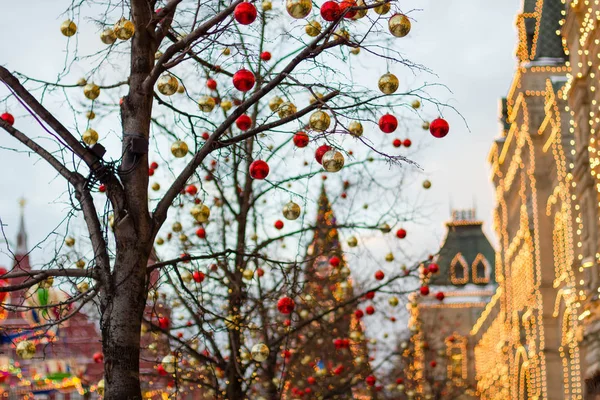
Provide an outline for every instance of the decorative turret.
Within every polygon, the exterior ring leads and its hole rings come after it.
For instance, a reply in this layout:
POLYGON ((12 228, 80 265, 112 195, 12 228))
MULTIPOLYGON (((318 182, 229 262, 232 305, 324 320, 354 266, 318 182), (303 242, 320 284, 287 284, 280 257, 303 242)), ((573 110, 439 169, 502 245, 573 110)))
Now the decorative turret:
POLYGON ((566 59, 565 50, 561 38, 557 33, 560 29, 560 21, 563 17, 561 12, 565 10, 565 6, 561 0, 525 0, 523 4, 523 12, 518 16, 517 25, 519 32, 519 45, 517 51, 518 58, 522 62, 536 61, 562 64, 566 59))

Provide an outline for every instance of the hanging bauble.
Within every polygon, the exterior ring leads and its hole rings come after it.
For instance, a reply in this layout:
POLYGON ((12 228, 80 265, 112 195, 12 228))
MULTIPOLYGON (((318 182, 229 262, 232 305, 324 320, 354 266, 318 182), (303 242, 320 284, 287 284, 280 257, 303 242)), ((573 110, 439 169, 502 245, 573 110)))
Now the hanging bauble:
POLYGON ((384 272, 380 270, 376 271, 374 276, 376 280, 383 280, 385 276, 384 272))
POLYGON ((302 148, 306 147, 308 145, 309 141, 309 136, 304 132, 299 132, 295 134, 293 138, 293 142, 297 147, 302 148))
POLYGON ((376 382, 376 377, 372 375, 370 375, 366 377, 365 381, 368 386, 374 386, 376 382))
POLYGON ((293 103, 289 102, 285 102, 278 107, 277 111, 279 118, 283 119, 289 117, 293 115, 297 112, 297 108, 296 107, 293 103))
MULTIPOLYGON (((355 20, 361 19, 367 15, 368 11, 367 9, 363 9, 361 10, 357 10, 356 13, 353 18, 355 20)), ((364 1, 365 0, 357 0, 356 2, 356 6, 359 7, 365 7, 366 5, 364 1)))
POLYGON ((382 223, 384 224, 380 225, 379 230, 384 233, 389 233, 391 231, 391 227, 386 223, 382 223))
POLYGON ((179 140, 174 142, 171 146, 171 152, 176 158, 180 158, 185 157, 188 153, 189 149, 187 145, 184 141, 179 140))
POLYGON ((78 87, 79 86, 85 86, 87 84, 87 80, 85 78, 81 78, 79 79, 78 79, 76 83, 78 87))
POLYGON ((334 32, 335 39, 343 39, 347 41, 350 40, 350 35, 349 31, 345 28, 340 28, 334 32))
POLYGON ((394 15, 389 19, 388 24, 389 30, 392 35, 396 37, 405 37, 410 31, 411 27, 411 23, 409 19, 403 14, 397 14, 394 15))
POLYGON ((340 16, 340 6, 337 1, 328 0, 321 7, 321 16, 324 20, 329 22, 334 21, 340 16))
POLYGON ((266 51, 265 51, 260 54, 260 59, 263 61, 268 61, 270 60, 272 56, 270 52, 266 51))
POLYGON ((412 145, 412 141, 408 138, 404 140, 402 144, 403 144, 403 146, 408 148, 412 145))
POLYGON ((300 216, 301 210, 300 206, 292 201, 289 201, 283 208, 282 212, 285 218, 289 220, 295 220, 300 216))
POLYGON ((207 205, 201 204, 196 204, 198 205, 194 205, 190 211, 190 213, 198 223, 203 223, 207 222, 210 216, 210 210, 207 205))
POLYGON ((157 84, 157 88, 160 93, 166 96, 170 96, 176 93, 179 85, 177 78, 170 74, 164 74, 158 79, 157 84))
POLYGON ((399 81, 397 77, 393 74, 388 72, 380 77, 378 82, 378 86, 381 92, 385 94, 392 94, 396 92, 399 86, 399 81))
POLYGON ((203 272, 199 271, 194 271, 192 275, 193 280, 197 283, 201 283, 203 282, 205 278, 205 274, 203 272))
POLYGON ((429 295, 430 291, 428 286, 425 285, 420 287, 420 293, 422 296, 426 296, 429 295))
POLYGON ((243 25, 248 25, 252 23, 256 19, 257 15, 257 11, 255 6, 251 3, 246 2, 242 2, 235 7, 234 12, 234 17, 237 22, 243 25))
POLYGON ((295 304, 294 300, 289 297, 285 296, 287 297, 283 297, 278 300, 277 307, 280 313, 285 314, 291 314, 295 307, 295 304))
POLYGON ((358 55, 360 52, 360 47, 355 47, 350 50, 350 53, 354 55, 358 55))
POLYGON ((87 83, 84 87, 84 96, 89 99, 92 100, 96 99, 99 95, 100 94, 100 90, 99 86, 98 86, 93 83, 87 83))
POLYGON ((160 190, 160 184, 158 182, 154 182, 151 187, 152 189, 152 190, 156 191, 160 190))
POLYGON ((74 36, 77 31, 77 25, 72 21, 70 20, 66 20, 61 24, 60 28, 61 32, 64 36, 69 37, 74 36))
POLYGON ((402 140, 398 139, 394 139, 393 143, 392 141, 393 146, 397 148, 402 146, 402 140))
POLYGON ((233 105, 231 101, 227 100, 222 100, 220 103, 221 109, 227 112, 228 111, 233 107, 233 105))
POLYGON ((96 115, 93 111, 88 111, 86 114, 86 118, 89 120, 91 120, 95 119, 96 115))
POLYGON ((75 243, 75 239, 72 237, 67 237, 65 240, 65 245, 68 247, 73 247, 75 243))
POLYGON ((365 309, 366 314, 369 315, 373 315, 375 311, 375 308, 372 306, 367 306, 365 309))
POLYGON ((185 270, 182 270, 180 274, 181 275, 181 279, 186 283, 190 283, 193 279, 192 275, 189 271, 185 270))
POLYGON ((16 352, 19 357, 23 359, 29 359, 33 358, 36 352, 36 348, 35 344, 31 341, 27 340, 22 340, 24 341, 19 342, 16 347, 16 352))
POLYGON ((420 100, 417 99, 413 101, 411 105, 413 109, 419 109, 421 105, 421 104, 420 100))
POLYGON ((330 150, 323 155, 322 160, 322 164, 324 169, 329 172, 336 172, 340 171, 343 167, 345 162, 344 157, 341 152, 334 150, 330 150))
POLYGON ((93 361, 96 363, 102 363, 104 359, 103 353, 99 352, 97 352, 93 354, 93 361))
POLYGON ((279 230, 283 229, 284 225, 283 221, 279 220, 277 220, 276 222, 275 220, 274 227, 278 230, 279 230))
POLYGON ((175 232, 181 232, 183 228, 180 222, 174 222, 172 225, 172 231, 175 232))
POLYGON ((216 90, 217 86, 217 84, 216 80, 212 79, 208 79, 206 83, 207 88, 209 88, 211 90, 216 90))
POLYGON ((312 9, 312 0, 286 0, 286 10, 290 16, 296 19, 300 19, 304 18, 309 15, 312 9))
POLYGON ((393 296, 389 298, 388 302, 390 306, 395 307, 399 304, 399 301, 397 297, 393 296))
POLYGON ((449 132, 449 125, 447 121, 441 118, 438 118, 433 120, 430 124, 429 128, 430 132, 434 137, 438 138, 442 138, 446 136, 449 132))
POLYGON ((181 94, 185 93, 185 88, 181 82, 179 82, 179 87, 178 85, 177 93, 181 94))
POLYGON ((326 153, 332 149, 329 145, 322 145, 318 147, 315 153, 315 157, 316 161, 320 164, 322 164, 322 159, 325 153, 326 153))
POLYGON ((436 295, 436 299, 439 301, 443 301, 445 297, 445 294, 442 292, 438 292, 436 295))
POLYGON ((384 133, 388 133, 388 134, 393 132, 397 129, 398 123, 397 118, 394 116, 390 114, 385 114, 380 118, 379 123, 378 122, 380 128, 384 133))
POLYGON ((391 253, 389 253, 385 256, 385 260, 386 262, 390 262, 394 261, 395 257, 394 257, 393 253, 389 252, 391 253))
POLYGON ((347 239, 347 243, 349 247, 356 247, 358 245, 358 241, 356 237, 354 236, 352 236, 347 239))
POLYGON ((437 264, 433 263, 431 263, 427 268, 428 271, 433 274, 438 274, 436 273, 440 272, 440 268, 437 264))
POLYGON ((268 346, 263 343, 259 343, 259 344, 254 345, 251 350, 251 355, 253 360, 257 362, 261 362, 265 361, 268 357, 270 352, 268 346))
POLYGON ((431 184, 432 185, 430 181, 428 180, 424 180, 422 184, 423 188, 427 189, 431 188, 431 184))
POLYGON ((386 0, 380 0, 376 2, 381 5, 379 5, 374 8, 374 10, 377 14, 381 15, 385 15, 386 14, 390 11, 391 7, 390 2, 386 0))
POLYGON ((280 105, 284 102, 282 98, 281 100, 281 97, 276 96, 270 99, 268 104, 271 111, 275 112, 279 109, 280 105))
POLYGON ((114 31, 117 38, 122 40, 126 40, 130 39, 133 35, 135 31, 135 27, 133 23, 125 18, 121 18, 114 26, 114 31))
POLYGON ((4 121, 10 125, 13 126, 15 121, 14 116, 11 114, 6 112, 1 115, 0 114, 0 119, 4 121))
POLYGON ((109 28, 101 32, 100 37, 101 40, 104 44, 108 45, 112 45, 117 39, 116 35, 113 29, 109 28))
POLYGON ((169 354, 162 359, 161 364, 166 372, 170 374, 174 373, 176 369, 176 365, 177 361, 175 356, 170 354, 169 354))
POLYGON ((105 390, 105 383, 104 379, 102 379, 97 383, 96 388, 96 392, 97 392, 99 396, 104 396, 105 390))
POLYGON ((402 239, 406 237, 407 233, 407 231, 405 229, 401 228, 397 230, 396 235, 398 238, 402 239))
POLYGON ((255 83, 255 78, 254 74, 250 71, 246 69, 241 69, 234 73, 233 78, 232 77, 234 87, 242 92, 246 92, 250 90, 254 87, 255 83))
POLYGON ((83 133, 82 138, 83 142, 90 146, 94 145, 98 141, 99 137, 98 132, 93 129, 89 128, 91 129, 88 129, 83 133))
POLYGON ((198 103, 199 109, 203 112, 204 112, 208 113, 212 111, 216 105, 215 99, 213 97, 209 96, 203 96, 199 99, 198 103))
POLYGON ((248 280, 252 280, 254 275, 254 271, 252 269, 248 268, 245 268, 242 273, 243 279, 248 280))
POLYGON ((426 121, 425 120, 422 124, 422 129, 425 130, 429 130, 430 126, 430 123, 426 121))
POLYGON ((348 10, 353 7, 354 7, 358 6, 357 5, 356 1, 352 0, 342 0, 339 5, 340 13, 340 14, 344 14, 344 18, 351 19, 352 19, 356 16, 357 12, 356 10, 348 10))
POLYGON ((272 10, 272 2, 268 0, 266 0, 262 2, 261 7, 263 11, 268 11, 272 10))
POLYGON ((362 124, 358 121, 354 121, 349 124, 348 129, 349 133, 356 137, 358 137, 362 136, 363 132, 363 128, 362 124))
POLYGON ((317 21, 312 20, 314 21, 309 21, 305 27, 305 31, 310 37, 314 37, 318 36, 321 32, 322 28, 320 23, 317 21))
POLYGON ((249 115, 243 114, 237 118, 235 122, 239 130, 246 131, 252 126, 252 120, 249 115))
POLYGON ((250 175, 253 179, 257 179, 260 180, 264 179, 268 176, 269 172, 269 166, 265 161, 261 160, 255 160, 250 164, 249 171, 250 175))
POLYGON ((89 283, 86 282, 82 282, 77 285, 77 291, 80 293, 84 293, 88 291, 89 289, 89 283))
POLYGON ((325 112, 320 110, 315 112, 310 116, 309 123, 310 127, 314 130, 322 132, 328 129, 330 125, 331 119, 329 115, 325 112))
POLYGON ((316 103, 320 100, 322 100, 324 96, 322 93, 316 92, 315 94, 310 96, 309 99, 309 104, 311 104, 311 105, 316 103))

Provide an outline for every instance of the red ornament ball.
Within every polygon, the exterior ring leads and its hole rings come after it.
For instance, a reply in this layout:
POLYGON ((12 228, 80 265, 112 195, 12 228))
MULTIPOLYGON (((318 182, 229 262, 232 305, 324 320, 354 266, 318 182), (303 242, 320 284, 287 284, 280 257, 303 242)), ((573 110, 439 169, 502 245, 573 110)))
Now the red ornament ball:
POLYGON ((204 140, 208 140, 209 138, 209 133, 207 132, 203 132, 202 137, 204 140))
POLYGON ((155 171, 153 170, 155 169, 149 168, 148 170, 148 174, 149 176, 153 176, 155 171))
POLYGON ((243 92, 247 92, 253 88, 255 84, 255 78, 254 74, 250 71, 245 69, 242 69, 234 73, 233 78, 233 84, 235 88, 243 92))
POLYGON ((368 386, 374 386, 376 382, 376 377, 372 375, 370 375, 366 377, 365 381, 368 386))
POLYGON ((408 232, 404 229, 401 228, 397 230, 396 235, 399 239, 402 239, 406 237, 407 233, 408 232))
POLYGON ((391 133, 395 131, 398 126, 398 120, 391 114, 386 114, 379 118, 379 128, 383 132, 387 133, 391 133))
POLYGON ((315 153, 315 157, 316 161, 320 164, 322 164, 322 159, 325 153, 326 153, 332 149, 331 146, 327 145, 322 145, 318 147, 315 153))
POLYGON ((403 145, 406 147, 410 147, 412 143, 410 139, 406 139, 403 141, 403 145))
POLYGON ((247 25, 251 24, 255 20, 257 16, 257 12, 256 8, 253 4, 246 2, 238 4, 235 8, 234 13, 234 17, 237 22, 243 25, 247 25))
POLYGON ((420 287, 420 294, 424 296, 425 296, 429 295, 430 291, 428 286, 425 285, 420 287))
POLYGON ((303 148, 307 146, 309 142, 309 136, 304 132, 299 132, 294 135, 293 140, 294 143, 296 147, 303 148))
POLYGON ((205 278, 205 274, 203 272, 199 271, 194 271, 192 275, 194 281, 198 283, 202 283, 203 282, 205 278))
POLYGON ((272 57, 270 52, 266 51, 265 51, 260 54, 260 59, 264 61, 269 61, 271 58, 272 57))
POLYGON ((0 119, 1 119, 6 122, 10 125, 14 125, 15 119, 13 115, 7 112, 4 113, 0 115, 0 119))
POLYGON ((260 160, 256 160, 251 163, 249 168, 249 172, 252 178, 260 180, 264 179, 268 176, 269 172, 270 171, 269 166, 265 161, 260 160))
POLYGON ((97 352, 93 354, 93 359, 95 363, 102 363, 104 359, 103 353, 101 352, 97 352))
POLYGON ((429 128, 432 135, 437 138, 442 138, 446 136, 449 132, 449 125, 447 121, 441 118, 437 118, 430 123, 430 127, 429 128))
POLYGON ((371 300, 375 297, 375 293, 374 291, 370 291, 366 293, 365 298, 371 300))
POLYGON ((394 139, 393 144, 392 142, 393 146, 397 148, 402 146, 402 140, 398 139, 394 139))
POLYGON ((264 270, 262 268, 258 268, 256 271, 257 276, 260 277, 264 276, 264 270))
POLYGON ((158 164, 157 162, 153 162, 150 164, 150 168, 155 170, 156 169, 158 168, 158 164))
POLYGON ((206 232, 204 228, 198 228, 196 231, 197 238, 198 237, 202 239, 205 239, 206 237, 206 232))
POLYGON ((186 187, 185 192, 190 195, 193 196, 197 194, 198 190, 196 186, 192 184, 191 184, 186 187))
MULTIPOLYGON (((352 7, 356 7, 357 5, 356 1, 352 0, 343 0, 340 4, 340 13, 342 14, 348 9, 352 7)), ((344 16, 345 18, 350 19, 354 18, 356 16, 357 12, 356 10, 348 10, 344 16)))
POLYGON ((158 320, 158 324, 160 328, 164 330, 168 329, 170 325, 170 321, 169 318, 165 317, 160 317, 158 320))
POLYGON ((277 307, 280 313, 285 314, 289 314, 293 311, 295 307, 295 303, 294 300, 286 296, 279 299, 278 304, 277 302, 277 307))
POLYGON ((316 379, 312 376, 310 376, 307 378, 307 382, 311 385, 314 385, 316 383, 316 379))
POLYGON ((163 376, 167 375, 167 373, 162 364, 159 364, 157 367, 157 372, 160 373, 158 374, 163 376))
POLYGON ((239 130, 246 131, 252 126, 252 120, 248 115, 244 114, 237 118, 235 123, 239 130))
POLYGON ((283 221, 279 220, 278 220, 274 223, 274 227, 279 230, 283 229, 284 225, 283 221))
POLYGON ((363 318, 364 314, 364 312, 362 310, 358 309, 354 312, 354 314, 357 320, 358 319, 359 319, 363 318))
POLYGON ((397 378, 396 380, 396 384, 403 384, 404 381, 403 378, 397 378))
POLYGON ((436 295, 436 299, 440 301, 443 301, 445 297, 444 293, 442 292, 438 292, 436 295))
POLYGON ((437 264, 433 263, 428 266, 429 273, 435 274, 439 272, 439 266, 437 264))
POLYGON ((437 366, 437 362, 435 361, 431 361, 430 364, 431 367, 434 368, 437 366))
POLYGON ((320 13, 323 19, 329 22, 336 20, 340 14, 340 5, 335 1, 328 0, 321 6, 320 13))
POLYGON ((213 79, 208 79, 207 82, 207 87, 211 90, 216 90, 217 86, 217 82, 213 79))
POLYGON ((376 309, 372 306, 367 306, 365 310, 366 312, 366 314, 370 315, 374 314, 375 310, 376 309))
POLYGON ((375 279, 378 280, 383 280, 385 276, 384 272, 380 270, 379 270, 377 271, 376 271, 375 275, 375 279))
POLYGON ((329 259, 329 261, 330 265, 337 268, 340 265, 341 261, 339 257, 335 256, 334 256, 329 259))
POLYGON ((106 185, 104 184, 100 184, 98 189, 100 193, 101 192, 102 193, 106 192, 106 185))

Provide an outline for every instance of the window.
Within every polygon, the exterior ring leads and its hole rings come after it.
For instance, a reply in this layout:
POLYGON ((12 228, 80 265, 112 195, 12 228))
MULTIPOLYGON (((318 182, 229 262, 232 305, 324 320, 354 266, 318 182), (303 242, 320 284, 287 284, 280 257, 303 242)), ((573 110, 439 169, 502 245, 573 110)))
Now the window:
POLYGON ((467 366, 467 340, 466 338, 455 333, 452 335, 446 338, 445 342, 446 346, 446 354, 448 358, 447 370, 448 378, 458 384, 462 384, 467 378, 468 371, 467 366))
POLYGON ((489 263, 485 257, 480 253, 479 253, 473 262, 472 266, 472 270, 473 278, 472 276, 473 283, 480 284, 485 284, 489 282, 491 269, 489 263))
POLYGON ((452 261, 450 267, 450 279, 453 284, 458 285, 467 284, 469 276, 468 273, 468 264, 463 256, 460 252, 455 255, 452 261))

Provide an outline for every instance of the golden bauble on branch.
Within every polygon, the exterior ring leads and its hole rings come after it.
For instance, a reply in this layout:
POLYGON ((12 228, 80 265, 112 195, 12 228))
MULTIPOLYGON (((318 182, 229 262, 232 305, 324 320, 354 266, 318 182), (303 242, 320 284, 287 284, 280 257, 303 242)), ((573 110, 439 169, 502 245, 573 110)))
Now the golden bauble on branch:
POLYGON ((159 245, 159 246, 164 244, 164 239, 160 237, 159 236, 156 240, 156 244, 159 245))
POLYGON ((86 262, 84 260, 80 259, 78 260, 77 260, 75 264, 77 268, 81 269, 85 268, 86 262))
POLYGON ((153 183, 151 187, 153 191, 157 191, 160 190, 160 184, 158 182, 154 182, 156 183, 153 183))
POLYGON ((354 47, 354 49, 353 47, 351 51, 350 49, 350 53, 354 55, 358 55, 360 52, 360 47, 354 47))
POLYGON ((133 23, 125 18, 121 18, 114 26, 114 32, 117 38, 122 40, 126 40, 130 39, 133 35, 135 31, 135 27, 133 23))
POLYGON ((157 88, 160 93, 166 96, 170 96, 176 93, 179 85, 177 78, 170 74, 164 74, 158 79, 157 84, 157 88))
POLYGON ((166 372, 170 374, 174 373, 176 369, 176 361, 177 363, 176 357, 170 354, 169 354, 162 359, 161 364, 166 372))
POLYGON ((172 231, 175 232, 181 232, 183 228, 181 223, 179 222, 174 222, 172 226, 172 231))
POLYGON ((394 261, 395 258, 394 257, 393 253, 389 252, 391 253, 389 253, 385 256, 385 260, 388 262, 390 262, 394 261))
POLYGON ((272 2, 267 0, 262 2, 261 7, 263 11, 268 11, 272 10, 272 2))
POLYGON ((67 37, 70 37, 74 35, 77 31, 77 26, 73 21, 69 20, 65 20, 61 25, 60 29, 62 34, 67 37))
POLYGON ((96 99, 100 94, 100 87, 97 85, 93 83, 86 83, 84 87, 84 96, 89 99, 92 100, 96 99))
POLYGON ((177 93, 181 94, 185 93, 185 88, 181 82, 178 82, 178 86, 177 93))
POLYGON ((381 225, 380 226, 379 228, 381 232, 385 233, 389 233, 391 231, 391 227, 386 223, 385 223, 381 225))
POLYGON ((188 153, 189 149, 187 144, 183 141, 179 140, 175 142, 174 142, 171 147, 171 152, 176 158, 180 158, 185 157, 188 153))
POLYGON ((330 150, 323 155, 322 160, 322 164, 324 169, 329 172, 336 172, 340 171, 343 167, 345 162, 344 157, 342 153, 336 150, 330 150))
POLYGON ((81 282, 81 283, 77 285, 77 289, 79 293, 84 293, 88 291, 89 289, 89 283, 85 282, 81 282))
POLYGON ((399 304, 399 299, 397 297, 393 296, 389 298, 388 302, 390 306, 395 307, 399 304))
POLYGON ((286 0, 286 10, 290 16, 296 19, 301 19, 307 17, 310 13, 312 9, 312 0, 286 0))
POLYGON ((399 86, 399 80, 395 75, 390 73, 386 73, 380 77, 378 82, 378 86, 381 92, 385 94, 392 94, 396 92, 399 86))
POLYGON ((428 180, 424 180, 422 184, 423 188, 427 189, 431 188, 431 184, 432 185, 430 181, 428 180))
POLYGON ((324 131, 328 129, 330 125, 331 120, 329 115, 325 112, 319 110, 310 115, 309 124, 312 129, 318 131, 324 131))
POLYGON ((108 45, 112 45, 117 39, 117 37, 114 31, 114 30, 109 28, 101 32, 100 37, 101 40, 104 44, 108 45))
POLYGON ((314 37, 318 36, 321 32, 322 28, 321 24, 317 21, 313 20, 314 21, 309 21, 305 27, 305 31, 310 37, 314 37))
POLYGON ((422 129, 425 130, 429 130, 430 126, 430 123, 426 121, 425 120, 422 124, 422 129))
POLYGON ((67 237, 65 240, 65 245, 69 247, 73 247, 75 243, 75 239, 72 237, 67 237))
POLYGON ((364 130, 362 124, 358 121, 354 121, 349 124, 348 129, 349 133, 356 137, 358 137, 362 136, 364 130))
POLYGON ((293 115, 297 112, 297 108, 296 107, 293 103, 289 102, 285 102, 280 105, 277 110, 278 115, 281 119, 289 117, 293 115))
POLYGON ((289 220, 295 220, 300 216, 301 210, 300 206, 292 201, 290 201, 284 206, 282 211, 285 218, 289 220))
POLYGON ((93 129, 89 128, 91 129, 88 129, 83 133, 82 138, 83 142, 90 146, 94 145, 98 141, 99 137, 98 132, 93 129))
POLYGON ((411 23, 409 19, 405 15, 401 14, 395 14, 389 19, 388 24, 389 30, 392 35, 396 37, 405 37, 410 32, 411 28, 411 23))
POLYGON ((27 340, 22 340, 24 341, 19 342, 16 347, 16 352, 19 357, 23 359, 29 359, 33 358, 36 352, 36 348, 35 344, 31 341, 27 340))
POLYGON ((311 95, 309 99, 309 104, 311 104, 311 105, 322 99, 325 96, 321 93, 316 92, 315 95, 311 95))
POLYGON ((254 272, 252 269, 248 268, 245 268, 242 273, 242 277, 246 280, 252 280, 254 276, 254 272))
POLYGON ((340 28, 334 32, 334 38, 335 40, 339 39, 343 39, 347 41, 350 40, 350 35, 349 31, 345 28, 340 28))
POLYGON ((279 108, 282 103, 283 105, 283 99, 277 96, 275 96, 269 100, 269 107, 271 111, 276 112, 279 108))
POLYGON ((381 0, 383 1, 377 1, 378 4, 381 4, 374 8, 374 10, 375 12, 380 15, 384 15, 388 13, 390 11, 391 7, 390 3, 389 1, 385 1, 381 0))
POLYGON ((411 105, 413 109, 419 109, 421 105, 421 104, 420 100, 417 99, 413 101, 411 105))
POLYGON ((198 204, 200 205, 196 205, 191 209, 190 213, 198 223, 203 223, 207 222, 210 216, 210 210, 207 205, 202 204, 198 204))
POLYGON ((88 111, 86 114, 86 118, 89 120, 91 120, 95 119, 96 115, 93 111, 88 111))
POLYGON ((85 78, 81 78, 76 82, 77 86, 85 86, 87 84, 87 80, 85 78))
POLYGON ((347 239, 347 243, 349 247, 356 247, 358 245, 358 241, 356 237, 354 236, 352 236, 347 239))
POLYGON ((199 108, 202 112, 204 112, 208 113, 212 111, 213 111, 214 107, 215 107, 216 103, 213 97, 209 96, 202 96, 198 102, 199 108))

